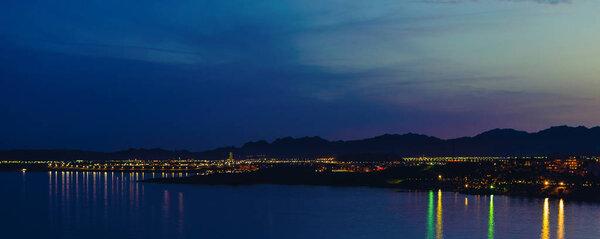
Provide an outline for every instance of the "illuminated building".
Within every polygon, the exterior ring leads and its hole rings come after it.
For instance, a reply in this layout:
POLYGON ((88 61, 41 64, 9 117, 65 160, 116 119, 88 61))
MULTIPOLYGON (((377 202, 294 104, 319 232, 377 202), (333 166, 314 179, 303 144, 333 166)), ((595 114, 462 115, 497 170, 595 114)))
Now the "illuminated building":
POLYGON ((566 173, 573 174, 584 175, 588 172, 583 167, 584 162, 573 157, 568 158, 570 159, 557 159, 550 161, 546 162, 545 168, 550 171, 558 173, 566 173))

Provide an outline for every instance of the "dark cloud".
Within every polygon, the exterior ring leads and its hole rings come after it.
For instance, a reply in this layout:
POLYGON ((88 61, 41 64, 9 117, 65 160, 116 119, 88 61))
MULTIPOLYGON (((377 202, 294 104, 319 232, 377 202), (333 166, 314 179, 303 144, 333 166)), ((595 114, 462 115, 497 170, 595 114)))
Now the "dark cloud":
POLYGON ((358 100, 346 99, 325 103, 290 89, 290 85, 306 79, 325 80, 337 76, 314 68, 256 68, 252 66, 241 66, 236 63, 193 67, 101 57, 77 56, 7 47, 2 50, 11 58, 3 57, 0 73, 4 76, 0 82, 3 90, 0 96, 0 106, 6 116, 0 120, 1 125, 11 125, 3 131, 3 136, 12 139, 3 141, 2 148, 40 147, 47 148, 75 148, 113 150, 125 147, 156 147, 202 149, 220 146, 226 144, 240 144, 246 141, 263 138, 273 139, 282 135, 319 135, 335 137, 338 130, 380 123, 379 117, 392 119, 391 115, 396 114, 379 107, 374 107, 358 100), (332 131, 322 130, 333 125, 340 127, 332 131))

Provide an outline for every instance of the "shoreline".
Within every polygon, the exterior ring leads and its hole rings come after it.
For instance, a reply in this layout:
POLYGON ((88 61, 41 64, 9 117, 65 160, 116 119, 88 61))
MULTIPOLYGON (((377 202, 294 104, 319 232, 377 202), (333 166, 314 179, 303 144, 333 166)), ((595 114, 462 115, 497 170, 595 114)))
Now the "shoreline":
MULTIPOLYGON (((303 168, 285 167, 283 168, 269 168, 251 172, 239 173, 219 173, 207 175, 196 175, 181 177, 155 178, 138 181, 144 183, 167 184, 214 185, 245 186, 266 184, 295 186, 293 185, 314 186, 387 188, 401 190, 420 190, 427 191, 440 189, 447 192, 454 192, 466 195, 501 195, 526 198, 543 198, 562 199, 574 201, 600 203, 600 187, 596 186, 571 186, 567 187, 554 185, 549 186, 526 184, 499 184, 493 189, 486 187, 473 187, 465 188, 465 181, 437 180, 436 174, 427 176, 419 173, 421 178, 406 179, 394 177, 399 172, 388 172, 388 170, 366 173, 346 173, 316 172, 310 168, 303 168)), ((32 168, 27 172, 70 171, 74 170, 53 170, 46 168, 32 168)), ((90 172, 143 172, 134 170, 86 170, 90 172)), ((159 171, 149 172, 144 173, 157 173, 178 174, 187 172, 159 171)), ((21 172, 15 168, 9 169, 5 168, 0 171, 9 172, 21 172)))
POLYGON ((165 182, 162 180, 148 180, 142 180, 137 182, 143 183, 160 184, 172 184, 194 185, 205 186, 223 186, 240 187, 264 185, 293 186, 311 186, 322 187, 345 188, 362 188, 385 189, 392 189, 396 192, 403 193, 412 191, 426 192, 431 191, 442 190, 442 192, 450 192, 465 195, 472 195, 489 196, 493 195, 504 196, 515 198, 532 199, 544 199, 546 198, 555 200, 558 199, 562 199, 566 201, 591 203, 598 204, 600 203, 600 198, 596 199, 588 199, 566 195, 562 196, 548 195, 531 195, 495 192, 486 192, 482 191, 478 192, 472 191, 457 190, 439 187, 435 188, 403 187, 387 187, 363 185, 344 185, 322 184, 295 184, 273 183, 263 183, 241 184, 236 184, 214 183, 208 184, 198 183, 165 182))
POLYGON ((500 195, 525 198, 547 198, 596 203, 600 203, 600 188, 592 187, 572 187, 567 189, 563 186, 517 185, 499 185, 494 188, 477 188, 473 187, 465 188, 463 182, 454 182, 430 180, 412 181, 399 179, 390 181, 389 175, 382 173, 317 173, 305 170, 274 169, 270 170, 236 174, 195 175, 187 177, 165 178, 156 178, 141 180, 141 183, 169 184, 210 185, 245 186, 270 184, 272 185, 303 186, 357 187, 384 188, 403 190, 440 190, 448 192, 454 192, 467 195, 500 195))

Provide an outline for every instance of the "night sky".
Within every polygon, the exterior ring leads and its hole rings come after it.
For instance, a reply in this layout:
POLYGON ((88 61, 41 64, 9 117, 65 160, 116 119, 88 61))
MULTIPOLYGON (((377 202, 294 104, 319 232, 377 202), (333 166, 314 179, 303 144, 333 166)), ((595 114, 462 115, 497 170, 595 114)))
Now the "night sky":
POLYGON ((469 136, 494 128, 511 128, 534 131, 557 125, 600 125, 600 1, 594 0, 463 0, 318 0, 267 0, 169 1, 159 0, 43 1, 3 0, 0 14, 0 149, 78 149, 110 151, 135 147, 200 150, 222 146, 239 145, 247 141, 292 136, 319 136, 332 140, 370 137, 386 133, 420 133, 445 138, 469 136))

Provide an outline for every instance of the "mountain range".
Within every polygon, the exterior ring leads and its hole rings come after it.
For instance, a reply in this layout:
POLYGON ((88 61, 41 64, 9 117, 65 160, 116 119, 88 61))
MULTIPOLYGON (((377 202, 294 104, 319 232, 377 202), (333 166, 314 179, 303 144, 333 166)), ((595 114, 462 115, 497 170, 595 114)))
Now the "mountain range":
POLYGON ((375 137, 357 140, 339 141, 329 141, 320 137, 280 138, 271 142, 263 141, 249 142, 240 147, 226 147, 200 152, 194 152, 183 150, 174 151, 161 149, 132 149, 114 152, 99 152, 76 150, 8 150, 0 151, 0 160, 76 160, 81 159, 98 160, 145 159, 166 159, 189 158, 213 160, 224 159, 228 157, 229 152, 233 152, 235 158, 269 157, 284 158, 299 158, 336 157, 342 159, 380 160, 404 157, 427 156, 505 156, 596 155, 600 155, 600 127, 589 128, 582 126, 577 127, 558 126, 531 133, 510 129, 496 129, 484 132, 473 137, 464 137, 452 139, 440 139, 435 137, 412 133, 404 134, 387 134, 375 137))

